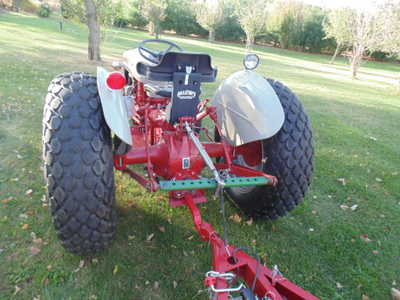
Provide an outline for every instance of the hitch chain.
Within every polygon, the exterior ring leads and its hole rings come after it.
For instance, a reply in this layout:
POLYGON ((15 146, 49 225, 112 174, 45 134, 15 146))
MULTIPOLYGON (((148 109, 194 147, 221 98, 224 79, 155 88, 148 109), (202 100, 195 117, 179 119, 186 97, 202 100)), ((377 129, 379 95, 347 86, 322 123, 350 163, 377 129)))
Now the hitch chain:
POLYGON ((230 288, 225 288, 219 289, 215 288, 215 285, 218 278, 221 278, 230 281, 234 280, 236 276, 232 273, 220 273, 216 271, 210 271, 206 273, 205 284, 206 286, 210 287, 211 291, 215 293, 232 292, 236 292, 241 291, 244 287, 243 283, 241 283, 238 287, 230 288))

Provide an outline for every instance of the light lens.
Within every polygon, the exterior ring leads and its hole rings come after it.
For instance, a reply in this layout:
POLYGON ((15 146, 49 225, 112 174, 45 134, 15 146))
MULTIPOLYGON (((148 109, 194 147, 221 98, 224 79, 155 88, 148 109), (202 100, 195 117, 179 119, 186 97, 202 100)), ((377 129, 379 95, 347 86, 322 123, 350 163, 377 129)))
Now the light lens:
POLYGON ((117 90, 122 89, 126 84, 126 80, 124 75, 118 72, 113 72, 109 74, 106 81, 107 85, 110 89, 117 90))
POLYGON ((244 58, 243 63, 246 70, 254 70, 259 64, 260 60, 258 56, 259 55, 253 54, 247 54, 244 58))

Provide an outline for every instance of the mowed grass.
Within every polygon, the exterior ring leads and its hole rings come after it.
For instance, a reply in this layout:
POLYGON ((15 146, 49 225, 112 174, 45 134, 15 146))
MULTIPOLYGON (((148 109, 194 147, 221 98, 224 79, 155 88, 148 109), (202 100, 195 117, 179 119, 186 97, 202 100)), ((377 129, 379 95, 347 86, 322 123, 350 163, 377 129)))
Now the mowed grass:
MULTIPOLYGON (((111 248, 90 258, 82 258, 66 252, 60 245, 54 232, 47 203, 42 201, 45 192, 41 166, 41 124, 43 103, 50 80, 61 72, 82 71, 95 72, 96 65, 86 60, 87 34, 85 27, 77 24, 64 23, 64 31, 60 33, 58 20, 15 14, 0 14, 0 299, 207 299, 203 284, 204 273, 211 268, 211 248, 196 235, 187 208, 172 209, 168 206, 166 193, 150 194, 130 179, 117 174, 117 195, 119 219, 118 235, 111 248), (147 241, 147 237, 154 233, 153 241, 147 241)), ((286 277, 323 299, 361 299, 363 294, 372 299, 389 299, 391 287, 400 287, 400 99, 395 86, 400 67, 396 65, 369 62, 362 66, 358 80, 350 79, 345 59, 329 66, 329 57, 294 52, 271 48, 257 47, 256 52, 263 60, 258 72, 283 82, 296 92, 302 100, 312 120, 316 147, 316 171, 313 183, 305 201, 287 217, 274 221, 257 221, 248 226, 245 216, 240 223, 230 221, 230 240, 237 245, 252 248, 271 265, 277 264, 286 277), (341 205, 358 206, 355 210, 341 209, 341 205)), ((242 69, 242 58, 245 51, 241 45, 214 43, 174 36, 164 36, 191 51, 210 53, 219 69, 218 82, 205 85, 203 96, 211 97, 218 84, 231 73, 242 69)), ((107 33, 102 49, 106 67, 126 49, 135 47, 139 41, 151 37, 145 32, 111 29, 107 33)), ((222 222, 217 201, 211 201, 202 206, 205 219, 222 232, 222 222)), ((241 214, 234 206, 228 205, 228 215, 241 214)))

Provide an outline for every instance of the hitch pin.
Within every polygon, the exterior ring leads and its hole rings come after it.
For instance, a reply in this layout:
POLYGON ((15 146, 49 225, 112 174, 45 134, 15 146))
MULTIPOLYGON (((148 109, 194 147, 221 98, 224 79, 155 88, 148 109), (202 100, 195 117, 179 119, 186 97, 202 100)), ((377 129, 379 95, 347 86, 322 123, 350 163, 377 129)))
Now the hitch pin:
POLYGON ((192 71, 193 67, 191 66, 186 66, 186 72, 184 84, 187 85, 189 84, 189 75, 192 71))

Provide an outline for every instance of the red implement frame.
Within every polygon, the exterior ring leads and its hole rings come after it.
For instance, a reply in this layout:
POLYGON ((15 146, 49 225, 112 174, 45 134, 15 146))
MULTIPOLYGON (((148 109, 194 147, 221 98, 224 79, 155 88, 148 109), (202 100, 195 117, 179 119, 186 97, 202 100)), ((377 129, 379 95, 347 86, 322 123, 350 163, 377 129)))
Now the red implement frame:
MULTIPOLYGON (((196 118, 186 117, 180 119, 180 123, 174 126, 165 119, 165 109, 171 98, 159 98, 149 97, 142 82, 134 81, 135 105, 135 115, 133 119, 136 124, 131 128, 133 147, 126 155, 114 155, 114 164, 117 169, 129 175, 140 184, 152 192, 160 189, 156 176, 171 180, 199 179, 205 166, 205 162, 196 146, 189 136, 184 125, 188 122, 194 129, 201 119, 209 116, 213 122, 220 136, 222 137, 221 129, 217 121, 216 107, 207 106, 207 100, 201 104, 200 111, 196 118), (128 168, 128 165, 145 164, 148 173, 146 177, 128 168), (190 162, 189 168, 183 163, 183 159, 190 162)), ((255 279, 254 293, 261 299, 316 300, 317 298, 289 281, 275 271, 267 268, 243 251, 225 243, 215 231, 211 225, 203 221, 199 209, 195 204, 207 201, 204 190, 170 192, 170 203, 172 207, 186 205, 191 211, 195 226, 202 239, 211 243, 213 250, 213 263, 214 271, 222 274, 231 273, 243 279, 247 286, 252 286, 255 279)), ((234 164, 233 160, 241 154, 248 165, 255 166, 262 158, 261 142, 256 142, 234 148, 223 137, 221 142, 201 143, 210 157, 224 157, 225 163, 214 164, 218 170, 225 170, 234 175, 247 177, 262 176, 269 178, 269 184, 275 185, 277 181, 275 177, 250 168, 234 164)), ((225 277, 207 276, 206 285, 217 290, 231 288, 228 281, 225 277)), ((216 300, 229 300, 229 292, 218 292, 216 300)), ((208 136, 209 132, 202 128, 208 136)))

